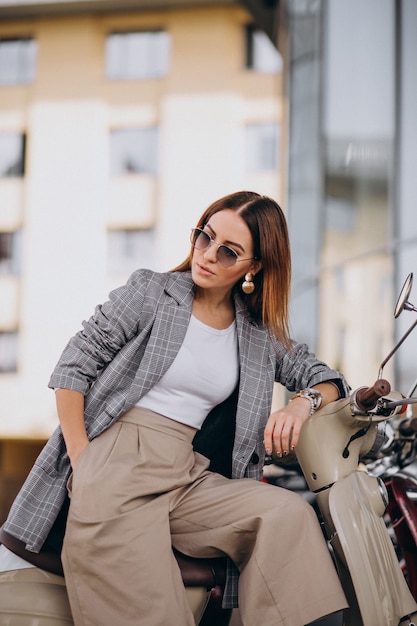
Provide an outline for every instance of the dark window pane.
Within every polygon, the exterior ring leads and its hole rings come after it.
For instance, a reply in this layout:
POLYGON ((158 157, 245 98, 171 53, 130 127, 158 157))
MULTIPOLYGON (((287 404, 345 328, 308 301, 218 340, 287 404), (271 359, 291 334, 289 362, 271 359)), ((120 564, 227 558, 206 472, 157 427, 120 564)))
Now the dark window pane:
POLYGON ((0 133, 0 177, 21 177, 24 173, 25 147, 25 136, 17 133, 0 133))
POLYGON ((0 275, 11 274, 15 275, 19 273, 20 263, 20 233, 16 232, 0 232, 0 275))

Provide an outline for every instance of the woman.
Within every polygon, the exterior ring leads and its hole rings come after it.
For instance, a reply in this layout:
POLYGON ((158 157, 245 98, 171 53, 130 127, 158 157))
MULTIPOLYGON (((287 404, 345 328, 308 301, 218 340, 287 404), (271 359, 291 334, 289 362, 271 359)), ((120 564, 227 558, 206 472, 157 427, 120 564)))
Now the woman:
POLYGON ((26 543, 26 549, 38 552, 62 506, 67 486, 71 497, 62 558, 75 625, 190 626, 194 624, 171 547, 191 556, 210 557, 227 554, 233 564, 226 600, 229 605, 239 605, 244 626, 302 626, 347 606, 313 510, 296 494, 260 482, 265 454, 286 455, 297 446, 301 426, 317 407, 347 394, 348 388, 342 376, 316 359, 305 346, 291 342, 288 336, 288 305, 290 281, 290 256, 287 226, 281 209, 273 200, 251 192, 238 192, 218 200, 205 211, 191 235, 192 249, 187 260, 169 274, 140 269, 102 305, 68 344, 52 375, 49 386, 55 389, 60 426, 42 452, 11 510, 4 529, 26 543), (287 406, 270 414, 274 380, 297 393, 287 406))

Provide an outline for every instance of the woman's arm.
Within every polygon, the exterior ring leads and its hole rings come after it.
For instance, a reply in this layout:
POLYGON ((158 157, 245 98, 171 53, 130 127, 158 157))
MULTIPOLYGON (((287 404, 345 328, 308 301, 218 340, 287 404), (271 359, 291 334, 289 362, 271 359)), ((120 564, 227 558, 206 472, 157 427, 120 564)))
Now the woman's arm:
POLYGON ((350 392, 350 388, 347 382, 343 376, 339 371, 331 369, 327 364, 317 358, 315 354, 311 352, 306 344, 293 342, 292 346, 289 350, 285 350, 282 346, 278 347, 277 354, 275 380, 283 385, 290 391, 298 391, 310 387, 316 388, 319 384, 330 381, 336 385, 340 391, 340 397, 347 397, 350 392))
POLYGON ((96 307, 94 315, 90 317, 88 321, 83 321, 83 329, 75 334, 70 340, 64 350, 52 374, 48 386, 55 389, 72 389, 87 394, 91 385, 97 378, 100 373, 122 348, 127 343, 139 332, 142 310, 151 272, 147 270, 136 270, 125 285, 114 290, 109 295, 109 299, 101 305, 96 307))
MULTIPOLYGON (((350 387, 341 373, 328 367, 326 363, 320 360, 311 352, 306 344, 293 342, 291 348, 287 349, 277 344, 277 354, 275 380, 291 391, 298 391, 308 388, 318 389, 322 396, 321 407, 341 397, 347 397, 350 392, 350 387)), ((264 433, 264 443, 267 454, 271 454, 274 450, 280 456, 286 455, 297 445, 302 425, 308 419, 311 408, 310 399, 296 396, 288 405, 272 413, 269 418, 264 433)))
POLYGON ((58 415, 63 435, 72 467, 74 469, 82 451, 89 443, 87 436, 84 419, 84 395, 77 391, 66 389, 58 389, 56 392, 56 402, 58 415))
MULTIPOLYGON (((297 445, 302 425, 308 419, 311 409, 311 404, 308 398, 300 397, 296 397, 284 407, 272 413, 269 418, 264 433, 264 442, 266 453, 270 455, 274 450, 278 456, 285 456, 297 445)), ((329 382, 325 382, 314 385, 314 389, 320 392, 322 396, 321 407, 329 403, 338 399, 340 394, 337 386, 329 382)))

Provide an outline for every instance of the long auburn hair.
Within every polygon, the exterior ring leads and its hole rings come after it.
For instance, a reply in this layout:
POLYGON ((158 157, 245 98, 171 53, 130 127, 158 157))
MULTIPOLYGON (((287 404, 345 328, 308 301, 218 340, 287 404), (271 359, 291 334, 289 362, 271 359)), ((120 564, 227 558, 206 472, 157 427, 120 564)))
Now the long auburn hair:
MULTIPOLYGON (((239 191, 221 198, 210 205, 202 215, 196 226, 203 229, 213 215, 218 212, 227 209, 236 211, 247 225, 253 238, 254 256, 261 261, 261 268, 254 277, 255 289, 252 294, 245 295, 240 289, 240 282, 235 285, 234 290, 238 290, 243 298, 250 316, 256 321, 265 324, 277 339, 287 346, 290 344, 288 319, 291 273, 291 257, 287 223, 281 207, 272 199, 254 192, 246 191, 239 191)), ((193 246, 188 256, 180 265, 170 271, 190 272, 193 253, 193 246)))

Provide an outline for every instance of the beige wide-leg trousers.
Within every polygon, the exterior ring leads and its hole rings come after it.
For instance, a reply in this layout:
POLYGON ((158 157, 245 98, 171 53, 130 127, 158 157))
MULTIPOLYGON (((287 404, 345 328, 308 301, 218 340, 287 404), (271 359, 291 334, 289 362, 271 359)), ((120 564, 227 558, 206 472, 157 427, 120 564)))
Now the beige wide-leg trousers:
POLYGON ((147 410, 134 408, 86 447, 81 456, 71 479, 71 503, 62 555, 66 581, 75 626, 194 626, 178 566, 172 552, 172 545, 189 556, 210 557, 228 554, 240 570, 239 595, 240 612, 245 626, 302 626, 320 617, 345 607, 346 603, 314 511, 302 498, 289 491, 248 479, 231 480, 207 470, 208 460, 192 451, 194 429, 147 410))

